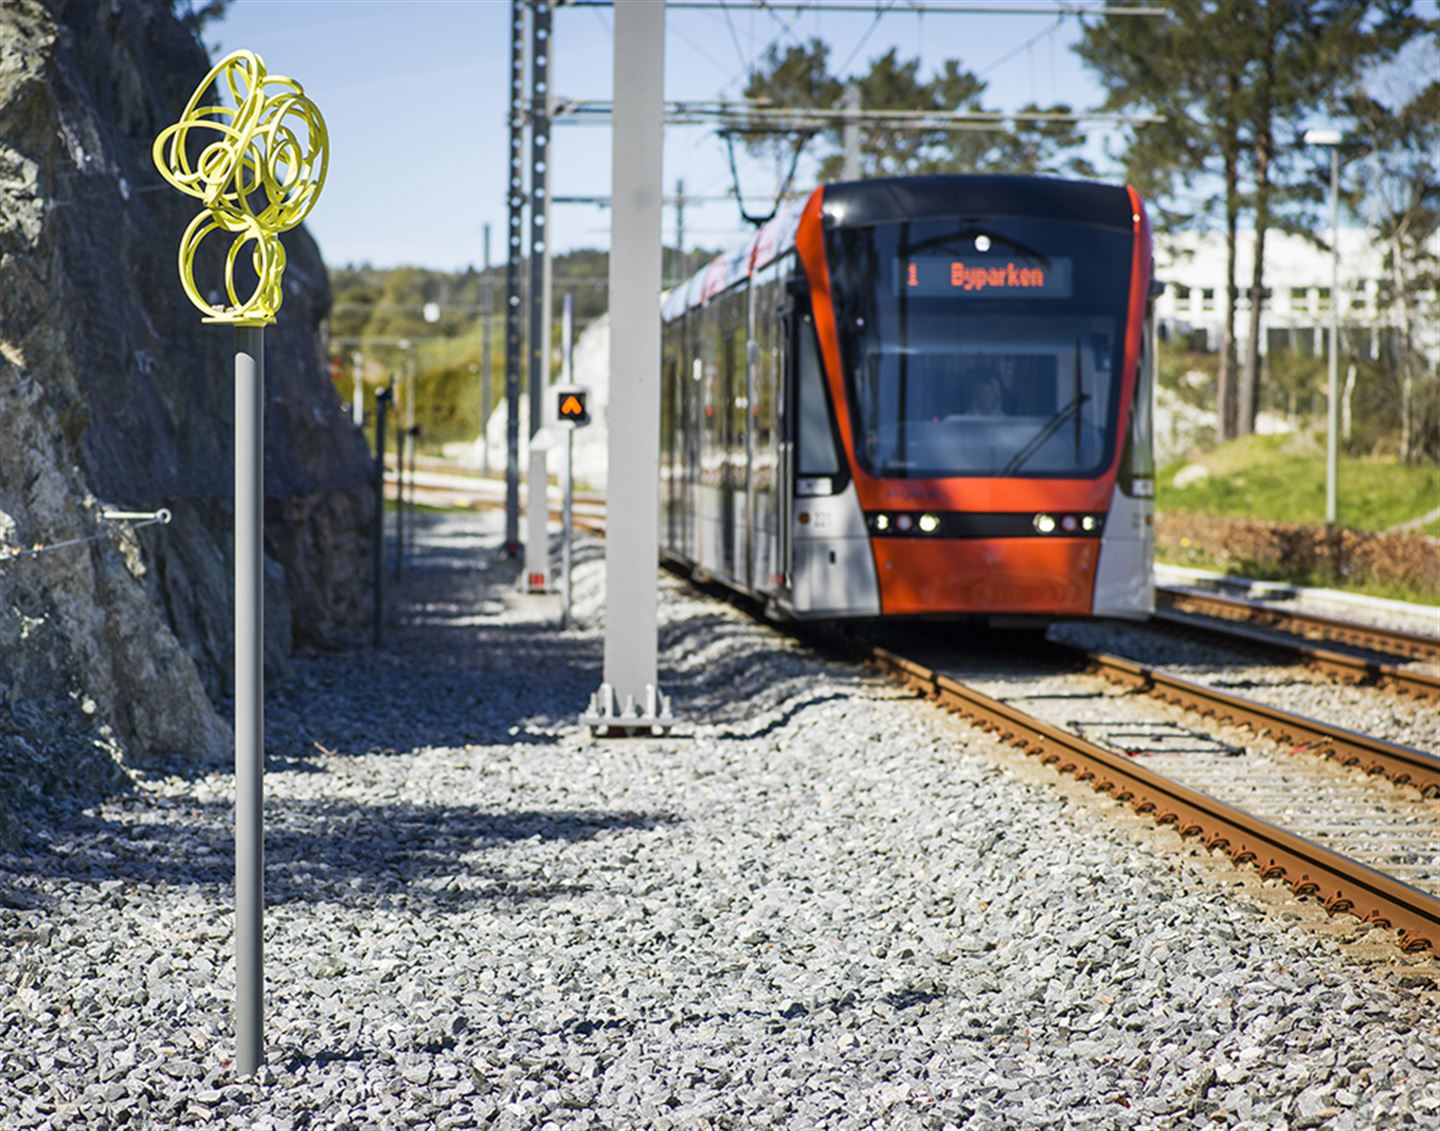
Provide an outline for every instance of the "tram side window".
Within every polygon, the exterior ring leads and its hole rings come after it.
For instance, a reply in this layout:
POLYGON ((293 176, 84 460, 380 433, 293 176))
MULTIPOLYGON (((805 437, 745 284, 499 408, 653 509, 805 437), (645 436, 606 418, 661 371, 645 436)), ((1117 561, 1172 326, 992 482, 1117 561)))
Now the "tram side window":
POLYGON ((801 322, 797 354, 798 418, 798 474, 803 477, 832 476, 839 474, 840 467, 831 426, 829 405, 824 386, 823 374, 813 320, 807 315, 801 322))

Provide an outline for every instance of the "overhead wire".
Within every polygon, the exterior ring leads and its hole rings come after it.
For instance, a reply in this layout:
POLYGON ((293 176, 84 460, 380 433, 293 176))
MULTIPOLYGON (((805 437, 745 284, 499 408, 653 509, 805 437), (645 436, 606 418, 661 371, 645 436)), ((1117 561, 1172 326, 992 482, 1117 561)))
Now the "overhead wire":
POLYGON ((874 17, 844 62, 836 71, 836 75, 842 75, 848 72, 850 65, 878 26, 883 16, 893 9, 895 5, 895 0, 889 0, 883 7, 877 4, 874 17))
POLYGON ((781 25, 781 31, 771 38, 762 49, 755 53, 750 62, 720 88, 722 94, 741 80, 748 77, 753 71, 755 61, 762 57, 787 34, 796 39, 796 44, 803 47, 803 43, 793 35, 793 27, 805 13, 809 3, 804 3, 797 8, 790 22, 786 23, 771 7, 762 0, 761 7, 781 25))
POLYGON ((1061 15, 1045 29, 993 62, 988 66, 977 72, 977 77, 983 79, 1020 54, 1027 51, 1044 36, 1052 33, 1063 24, 1065 16, 1061 15))
POLYGON ((740 61, 742 68, 750 68, 753 64, 753 60, 747 58, 731 18, 728 5, 722 5, 722 12, 725 24, 740 61))

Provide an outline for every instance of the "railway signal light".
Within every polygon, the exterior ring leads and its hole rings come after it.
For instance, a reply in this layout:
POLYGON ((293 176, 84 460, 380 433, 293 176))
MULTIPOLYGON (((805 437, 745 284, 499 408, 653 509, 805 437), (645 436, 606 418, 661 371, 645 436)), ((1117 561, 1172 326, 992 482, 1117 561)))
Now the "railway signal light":
POLYGON ((557 422, 562 426, 573 428, 584 427, 591 422, 588 410, 588 389, 579 385, 554 386, 552 390, 555 397, 556 413, 557 422))

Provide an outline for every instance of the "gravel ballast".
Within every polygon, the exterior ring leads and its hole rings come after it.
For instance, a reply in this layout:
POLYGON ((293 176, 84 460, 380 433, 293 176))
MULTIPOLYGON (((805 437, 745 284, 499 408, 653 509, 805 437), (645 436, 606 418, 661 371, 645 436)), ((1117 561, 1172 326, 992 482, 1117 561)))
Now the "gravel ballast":
POLYGON ((555 631, 553 599, 516 597, 494 515, 426 518, 385 652, 305 657, 267 707, 268 1064, 255 1079, 236 1080, 231 1059, 231 777, 174 769, 138 780, 133 793, 35 828, 21 850, 0 858, 0 1128, 18 1127, 899 1127, 1430 1127, 1440 1120, 1440 1012, 1433 965, 1376 944, 1377 933, 1274 898, 1274 889, 1156 828, 860 670, 821 661, 727 606, 663 581, 662 678, 690 735, 593 744, 574 723, 599 680, 601 548, 587 542, 578 553, 576 628, 555 631))

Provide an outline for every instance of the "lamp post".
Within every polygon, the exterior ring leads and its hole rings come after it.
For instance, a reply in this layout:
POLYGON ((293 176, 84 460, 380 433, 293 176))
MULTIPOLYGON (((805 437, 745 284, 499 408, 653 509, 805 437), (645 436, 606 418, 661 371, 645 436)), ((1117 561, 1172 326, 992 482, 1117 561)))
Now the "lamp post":
POLYGON ((1305 132, 1303 140, 1307 145, 1329 146, 1331 159, 1330 201, 1331 215, 1332 272, 1327 398, 1327 442, 1325 522, 1328 528, 1337 524, 1338 470, 1338 378, 1339 290, 1338 215, 1338 149, 1342 136, 1335 130, 1312 129, 1305 132))

